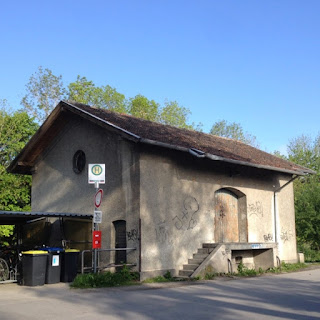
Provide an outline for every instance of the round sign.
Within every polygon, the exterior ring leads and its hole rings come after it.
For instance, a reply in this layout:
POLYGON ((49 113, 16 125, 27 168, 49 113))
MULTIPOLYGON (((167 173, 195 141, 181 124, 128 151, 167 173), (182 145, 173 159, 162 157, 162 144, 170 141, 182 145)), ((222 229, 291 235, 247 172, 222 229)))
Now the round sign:
POLYGON ((91 172, 95 175, 99 175, 101 174, 103 170, 101 166, 99 165, 94 165, 91 170, 91 172))
POLYGON ((103 191, 102 189, 99 189, 97 193, 95 195, 95 205, 98 209, 100 206, 102 201, 103 191))

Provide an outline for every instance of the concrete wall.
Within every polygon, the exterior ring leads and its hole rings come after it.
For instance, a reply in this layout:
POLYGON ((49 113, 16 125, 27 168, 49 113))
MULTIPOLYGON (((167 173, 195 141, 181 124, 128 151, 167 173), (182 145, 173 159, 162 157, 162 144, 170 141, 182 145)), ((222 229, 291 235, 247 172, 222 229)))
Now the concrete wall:
MULTIPOLYGON (((33 175, 32 194, 32 211, 88 213, 93 213, 95 189, 93 185, 88 185, 88 163, 106 163, 106 184, 99 185, 104 192, 102 203, 100 208, 103 213, 102 223, 99 228, 102 232, 102 248, 114 248, 114 228, 112 222, 116 220, 127 220, 127 231, 138 230, 139 212, 139 168, 137 155, 134 150, 135 145, 123 140, 118 136, 80 118, 75 118, 65 131, 58 133, 56 139, 37 164, 33 175), (83 150, 86 155, 86 166, 83 172, 76 174, 73 170, 73 155, 78 150, 83 150)), ((136 247, 138 243, 137 236, 131 236, 128 240, 129 247, 136 247)), ((128 260, 137 262, 138 258, 137 253, 131 253, 128 260)), ((108 255, 104 259, 109 260, 108 255)))
MULTIPOLYGON (((298 261, 296 241, 295 215, 294 208, 294 199, 293 184, 291 183, 278 192, 276 197, 277 215, 277 237, 279 256, 281 260, 290 263, 294 263, 298 261)), ((285 176, 280 177, 280 186, 284 185, 288 180, 285 176)))
MULTIPOLYGON (((256 169, 225 164, 195 158, 188 154, 154 149, 150 148, 140 156, 140 206, 142 221, 142 271, 143 277, 158 274, 167 270, 176 273, 205 242, 214 242, 214 211, 215 192, 222 188, 229 188, 238 190, 245 195, 248 229, 248 243, 271 243, 275 242, 273 199, 274 190, 290 178, 282 176, 280 181, 278 174, 256 169)), ((279 220, 282 225, 288 225, 293 228, 292 222, 294 222, 293 199, 289 191, 290 185, 288 190, 283 189, 278 198, 279 206, 279 220)), ((293 244, 296 240, 292 235, 292 246, 287 240, 280 253, 280 259, 286 259, 295 260, 296 255, 293 244)))
MULTIPOLYGON (((186 153, 139 145, 123 140, 119 136, 80 118, 75 118, 65 131, 58 133, 56 139, 37 164, 33 175, 32 198, 32 211, 93 213, 95 189, 93 185, 89 185, 87 168, 80 174, 74 173, 72 166, 73 155, 78 150, 85 151, 87 163, 106 163, 106 184, 99 186, 105 191, 101 207, 103 214, 103 221, 100 227, 102 231, 102 248, 114 248, 115 234, 112 222, 118 220, 127 220, 127 247, 139 247, 139 218, 142 224, 141 235, 141 265, 142 277, 160 274, 169 270, 175 275, 204 242, 215 242, 215 192, 223 187, 245 196, 238 200, 241 214, 239 221, 245 231, 240 234, 241 242, 258 243, 275 243, 274 206, 273 196, 275 190, 289 180, 290 176, 282 175, 262 170, 196 158, 186 153)), ((279 191, 277 202, 277 235, 279 243, 279 256, 281 260, 296 261, 296 251, 292 184, 279 191)), ((129 253, 127 262, 139 264, 139 250, 129 253)), ((114 253, 105 256, 104 260, 112 262, 114 258, 114 253)))

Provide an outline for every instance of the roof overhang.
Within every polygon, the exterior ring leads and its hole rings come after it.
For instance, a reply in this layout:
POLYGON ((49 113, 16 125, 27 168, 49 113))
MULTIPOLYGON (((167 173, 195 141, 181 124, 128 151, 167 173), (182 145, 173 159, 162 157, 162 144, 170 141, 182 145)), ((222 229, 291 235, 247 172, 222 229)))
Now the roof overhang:
POLYGON ((11 225, 24 224, 36 219, 43 218, 74 218, 86 220, 92 220, 93 216, 92 214, 69 213, 46 212, 27 212, 7 211, 0 211, 0 225, 11 225))
POLYGON ((206 158, 213 161, 218 161, 244 166, 273 171, 290 174, 294 175, 303 176, 309 174, 316 174, 316 172, 307 168, 302 168, 305 170, 296 171, 298 170, 290 170, 271 166, 255 164, 253 163, 231 159, 207 153, 202 152, 202 151, 191 148, 186 148, 172 145, 148 139, 142 139, 141 137, 140 142, 142 143, 157 146, 189 153, 194 156, 198 158, 206 158))

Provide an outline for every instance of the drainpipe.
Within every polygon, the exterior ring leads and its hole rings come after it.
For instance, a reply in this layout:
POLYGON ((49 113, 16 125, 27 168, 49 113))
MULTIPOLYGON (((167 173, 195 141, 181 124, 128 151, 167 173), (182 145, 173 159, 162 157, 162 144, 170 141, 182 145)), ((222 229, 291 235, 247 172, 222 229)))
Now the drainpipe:
POLYGON ((277 193, 278 193, 289 184, 299 177, 298 175, 297 175, 293 177, 286 183, 285 184, 274 191, 274 224, 275 238, 275 242, 278 243, 277 228, 277 193))

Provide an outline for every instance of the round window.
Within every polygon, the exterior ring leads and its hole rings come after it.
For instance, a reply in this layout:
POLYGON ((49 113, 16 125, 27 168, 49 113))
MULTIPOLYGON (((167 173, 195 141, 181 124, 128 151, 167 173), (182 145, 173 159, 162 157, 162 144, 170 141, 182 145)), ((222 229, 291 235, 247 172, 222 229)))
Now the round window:
POLYGON ((74 154, 73 159, 73 171, 78 174, 82 172, 85 167, 86 163, 86 158, 85 153, 81 150, 79 150, 74 154))

